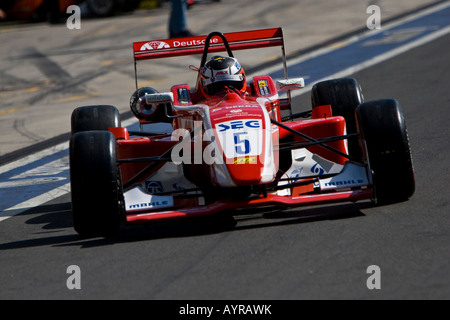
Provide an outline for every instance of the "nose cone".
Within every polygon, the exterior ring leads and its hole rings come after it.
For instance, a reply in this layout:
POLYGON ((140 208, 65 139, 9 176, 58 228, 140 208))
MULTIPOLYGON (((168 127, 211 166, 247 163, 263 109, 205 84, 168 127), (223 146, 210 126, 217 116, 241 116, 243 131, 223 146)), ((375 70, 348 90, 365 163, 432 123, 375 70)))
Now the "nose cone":
POLYGON ((278 153, 275 155, 273 151, 273 140, 269 113, 265 108, 254 100, 248 100, 233 92, 228 92, 219 103, 214 106, 209 114, 218 147, 217 152, 221 153, 220 161, 213 165, 213 183, 222 187, 253 185, 272 182, 275 176, 278 153))

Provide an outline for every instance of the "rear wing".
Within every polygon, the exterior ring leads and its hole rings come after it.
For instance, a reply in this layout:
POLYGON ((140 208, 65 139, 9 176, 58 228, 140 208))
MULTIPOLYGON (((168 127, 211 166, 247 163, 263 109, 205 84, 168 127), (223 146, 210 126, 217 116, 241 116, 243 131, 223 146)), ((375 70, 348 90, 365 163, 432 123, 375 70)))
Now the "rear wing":
MULTIPOLYGON (((198 54, 202 54, 207 36, 198 36, 172 39, 137 42, 133 43, 134 55, 135 60, 142 60, 198 54)), ((266 29, 228 33, 224 34, 232 50, 238 50, 251 49, 265 47, 280 46, 284 48, 283 33, 281 28, 274 28, 270 29, 266 29)), ((209 52, 218 52, 226 50, 223 40, 219 37, 215 37, 210 40, 210 45, 209 52)))
MULTIPOLYGON (((227 33, 223 34, 229 44, 226 44, 220 36, 216 36, 210 37, 208 51, 209 53, 225 51, 229 49, 234 50, 242 50, 269 47, 280 46, 282 51, 283 64, 285 77, 287 80, 287 70, 285 54, 283 33, 281 28, 264 29, 227 33)), ((137 42, 133 43, 133 48, 135 65, 136 85, 137 88, 137 71, 136 67, 137 61, 144 60, 191 55, 198 54, 202 54, 204 50, 206 40, 209 36, 206 35, 202 36, 197 36, 171 39, 147 41, 137 42)))

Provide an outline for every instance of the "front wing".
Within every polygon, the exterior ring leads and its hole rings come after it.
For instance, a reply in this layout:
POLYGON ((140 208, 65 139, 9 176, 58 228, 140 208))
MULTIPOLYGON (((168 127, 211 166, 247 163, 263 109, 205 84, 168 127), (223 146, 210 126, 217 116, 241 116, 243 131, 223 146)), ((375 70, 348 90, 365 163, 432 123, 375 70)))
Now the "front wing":
POLYGON ((202 205, 198 202, 192 202, 192 206, 174 208, 173 196, 152 196, 149 203, 148 196, 142 193, 141 207, 139 203, 139 192, 137 188, 131 190, 125 193, 127 212, 126 219, 127 223, 140 223, 148 221, 175 218, 207 216, 242 209, 273 206, 286 208, 345 202, 353 202, 373 199, 374 193, 371 184, 371 176, 368 172, 366 167, 348 161, 343 167, 339 174, 317 178, 297 179, 291 175, 290 178, 278 183, 271 193, 261 194, 248 199, 234 201, 223 199, 210 204, 202 205), (161 209, 145 210, 147 205, 160 206, 161 209), (131 205, 130 194, 137 196, 131 205))
POLYGON ((141 223, 149 221, 172 218, 195 217, 207 216, 237 209, 270 206, 297 207, 311 205, 325 204, 343 202, 354 202, 364 200, 372 199, 373 195, 373 190, 368 188, 359 190, 338 192, 325 194, 302 196, 297 197, 293 196, 289 197, 270 194, 262 198, 237 201, 224 200, 220 200, 212 204, 193 208, 184 208, 176 210, 162 211, 126 215, 126 221, 129 223, 141 223))

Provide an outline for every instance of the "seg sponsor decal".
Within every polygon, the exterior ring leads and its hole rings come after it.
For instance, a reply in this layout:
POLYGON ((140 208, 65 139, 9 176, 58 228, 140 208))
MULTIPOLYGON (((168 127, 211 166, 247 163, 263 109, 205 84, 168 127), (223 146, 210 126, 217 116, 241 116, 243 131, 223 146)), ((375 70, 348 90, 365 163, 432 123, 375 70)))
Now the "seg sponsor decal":
POLYGON ((216 124, 217 135, 226 157, 227 158, 232 158, 246 156, 258 156, 262 153, 263 139, 262 120, 258 119, 247 119, 243 120, 235 120, 223 122, 216 124))
MULTIPOLYGON (((216 126, 219 130, 217 131, 222 132, 232 129, 230 130, 241 129, 260 129, 262 128, 261 123, 262 125, 262 120, 253 119, 251 120, 237 120, 226 122, 221 123, 216 126)), ((232 112, 237 112, 233 110, 232 112)))

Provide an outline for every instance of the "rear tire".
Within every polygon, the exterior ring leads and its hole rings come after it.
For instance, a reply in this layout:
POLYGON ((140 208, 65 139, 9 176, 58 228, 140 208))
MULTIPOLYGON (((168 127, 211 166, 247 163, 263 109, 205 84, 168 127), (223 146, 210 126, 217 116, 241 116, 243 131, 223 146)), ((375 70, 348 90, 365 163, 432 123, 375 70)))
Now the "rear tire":
POLYGON ((72 134, 79 132, 85 131, 98 130, 107 131, 111 127, 121 127, 120 114, 117 108, 113 106, 107 105, 95 105, 93 106, 86 106, 77 108, 72 112, 71 121, 71 130, 72 134))
POLYGON ((373 173, 374 185, 376 202, 380 204, 394 203, 404 201, 411 197, 414 193, 415 189, 414 171, 407 132, 403 114, 399 103, 393 99, 384 99, 362 103, 356 110, 357 121, 361 139, 361 144, 364 151, 365 148, 365 157, 373 173))
POLYGON ((87 4, 90 9, 96 16, 103 17, 111 16, 115 11, 116 7, 115 0, 87 0, 87 4))
MULTIPOLYGON (((311 96, 312 108, 324 105, 331 105, 333 116, 340 116, 344 117, 346 124, 346 128, 347 134, 357 133, 355 115, 355 110, 364 100, 361 88, 356 79, 352 78, 340 78, 320 82, 314 85, 311 92, 311 96)), ((348 140, 349 155, 353 156, 357 158, 361 158, 362 154, 359 144, 358 139, 354 138, 348 140)))
POLYGON ((99 236, 107 236, 115 234, 119 228, 123 211, 122 210, 122 196, 120 173, 117 164, 116 141, 114 135, 107 131, 85 131, 76 133, 70 139, 70 168, 72 207, 74 229, 82 236, 86 237, 99 236))

